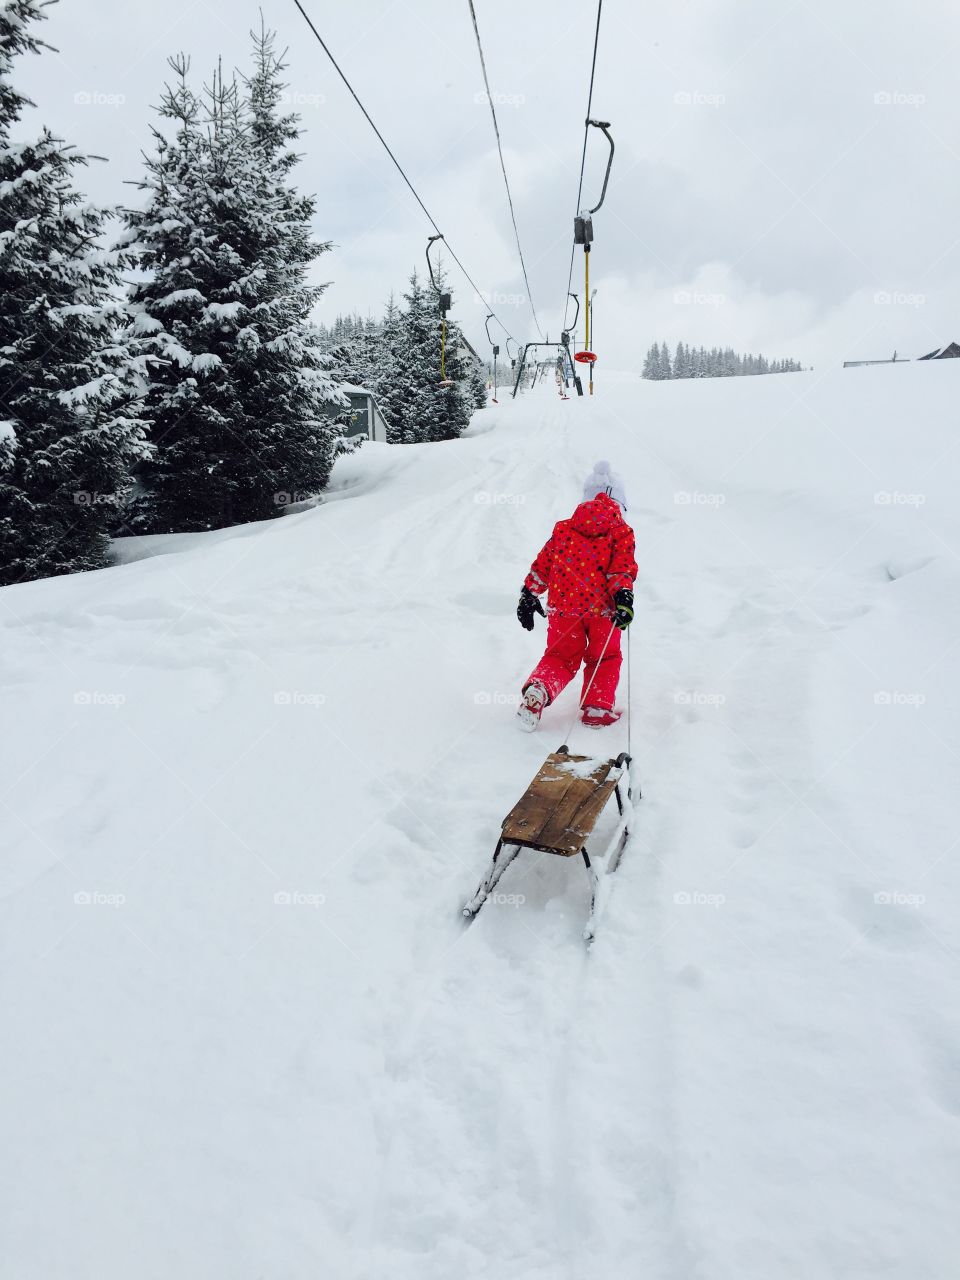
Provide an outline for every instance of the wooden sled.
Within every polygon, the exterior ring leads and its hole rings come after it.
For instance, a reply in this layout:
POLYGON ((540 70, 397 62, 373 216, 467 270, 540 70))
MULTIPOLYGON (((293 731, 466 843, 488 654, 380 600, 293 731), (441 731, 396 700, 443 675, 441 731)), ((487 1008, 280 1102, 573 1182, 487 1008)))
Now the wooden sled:
POLYGON ((463 907, 464 918, 475 917, 500 880, 502 874, 523 848, 565 857, 581 856, 591 882, 590 918, 583 932, 586 941, 592 941, 605 898, 603 891, 605 876, 615 871, 629 835, 629 824, 633 815, 633 795, 629 770, 632 759, 625 753, 608 760, 570 754, 564 746, 548 756, 524 794, 505 819, 488 871, 472 898, 463 907), (591 856, 586 845, 612 794, 616 798, 620 819, 615 832, 602 853, 591 856), (626 796, 621 785, 626 778, 626 796))

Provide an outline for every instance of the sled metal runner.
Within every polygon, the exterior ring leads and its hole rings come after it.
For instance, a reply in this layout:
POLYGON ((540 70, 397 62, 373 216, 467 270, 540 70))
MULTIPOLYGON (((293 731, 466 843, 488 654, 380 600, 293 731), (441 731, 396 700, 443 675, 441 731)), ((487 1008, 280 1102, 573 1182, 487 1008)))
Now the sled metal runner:
POLYGON ((501 833, 488 870, 473 896, 463 907, 464 918, 471 919, 476 916, 504 873, 522 849, 582 859, 590 881, 591 895, 590 914, 582 935, 587 943, 592 942, 607 896, 607 877, 615 871, 630 833, 634 791, 630 774, 631 758, 626 752, 611 760, 571 754, 564 746, 548 756, 526 791, 504 820, 501 833), (619 815, 618 825, 602 852, 589 853, 587 843, 612 795, 616 799, 619 815))

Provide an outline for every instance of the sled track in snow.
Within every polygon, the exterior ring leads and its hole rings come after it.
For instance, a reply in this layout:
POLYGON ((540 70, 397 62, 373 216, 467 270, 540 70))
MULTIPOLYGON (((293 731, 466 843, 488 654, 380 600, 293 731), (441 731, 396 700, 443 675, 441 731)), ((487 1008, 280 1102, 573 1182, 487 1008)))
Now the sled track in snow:
MULTIPOLYGON (((20 1052, 2 1065, 19 1101, 9 1118, 11 1256, 27 1259, 24 1276, 189 1276, 213 1257, 223 1271, 404 1280, 761 1280, 881 1271, 892 1280, 947 1274, 957 1251, 954 1206, 957 1035, 950 1015, 956 956, 955 786, 945 760, 957 745, 956 568, 941 546, 957 534, 950 420, 957 368, 902 368, 894 378, 730 379, 725 386, 599 383, 598 399, 560 402, 549 388, 500 408, 490 432, 407 452, 375 447, 339 462, 337 502, 115 570, 17 587, 4 645, 12 674, 4 691, 22 759, 39 761, 5 796, 17 817, 6 858, 7 943, 19 964, 6 989, 5 1018, 20 1052), (469 929, 457 914, 488 863, 501 821, 562 735, 576 700, 568 690, 533 736, 515 733, 510 698, 539 655, 544 632, 522 633, 512 613, 522 572, 601 456, 625 473, 640 565, 632 643, 633 749, 644 799, 593 949, 581 942, 589 888, 581 866, 549 855, 521 854, 469 929), (922 513, 879 507, 847 444, 929 496, 922 513), (74 905, 79 891, 123 892, 123 909, 74 905), (122 692, 122 706, 77 705, 77 689, 122 692), (805 386, 816 414, 792 408, 805 386), (720 489, 726 504, 691 501, 720 489)), ((570 749, 620 750, 621 730, 576 730, 570 749)))
MULTIPOLYGON (((671 1221, 669 1129, 664 1127, 664 1006, 653 907, 641 917, 655 934, 639 939, 640 967, 627 984, 602 936, 588 958, 579 939, 587 892, 586 878, 561 860, 527 851, 507 871, 498 891, 527 898, 517 909, 496 901, 466 932, 454 932, 444 919, 433 926, 442 941, 421 952, 426 987, 405 1005, 390 1066, 391 1090, 378 1109, 378 1170, 362 1233, 369 1243, 366 1266, 385 1266, 406 1254, 432 1278, 462 1267, 468 1275, 557 1276, 558 1256, 571 1277, 601 1259, 609 1275, 627 1274, 641 1259, 652 1275, 669 1276, 676 1248, 671 1221), (443 1210, 448 1172, 429 1155, 444 1124, 457 1128, 454 1144, 478 1201, 490 1206, 480 1220, 443 1210), (431 1225, 438 1258, 418 1257, 418 1235, 406 1212, 412 1183, 437 1212, 431 1225), (623 1005, 623 1032, 618 1046, 602 1043, 613 1001, 623 1005), (610 1093, 620 1097, 617 1122, 610 1122, 610 1093)), ((457 533, 444 543, 443 557, 469 557, 481 550, 501 561, 516 559, 518 580, 525 564, 520 539, 533 549, 544 528, 544 516, 578 488, 580 474, 595 460, 593 443, 574 449, 570 416, 554 407, 517 447, 514 461, 492 461, 444 503, 443 513, 457 533), (485 484, 525 498, 511 514, 524 531, 502 530, 494 542, 458 519, 461 504, 485 484)), ((642 840, 625 855, 618 892, 635 893, 648 873, 642 840)), ((488 857, 502 815, 487 802, 481 839, 471 842, 488 857)), ((459 885, 466 895, 485 864, 478 859, 459 885)), ((407 556, 398 548, 387 570, 402 576, 407 556)), ((555 726, 540 733, 527 755, 536 759, 555 726)), ((431 790, 426 785, 415 807, 431 806, 431 790)), ((442 573, 441 563, 423 568, 427 580, 442 573)))

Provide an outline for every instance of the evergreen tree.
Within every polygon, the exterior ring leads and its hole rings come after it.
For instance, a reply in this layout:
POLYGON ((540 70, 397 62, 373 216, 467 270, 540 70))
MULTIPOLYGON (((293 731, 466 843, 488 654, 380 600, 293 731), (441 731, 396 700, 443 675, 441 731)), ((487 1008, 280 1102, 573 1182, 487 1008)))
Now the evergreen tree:
POLYGON ((406 305, 401 315, 396 356, 405 371, 406 395, 401 402, 394 402, 399 411, 399 422, 394 424, 394 438, 404 442, 425 442, 457 438, 469 423, 471 406, 462 386, 467 371, 459 354, 460 334, 458 325, 448 317, 447 322, 445 371, 446 379, 442 379, 441 362, 441 322, 437 294, 431 285, 424 288, 414 270, 403 298, 406 305))
POLYGON ((473 409, 481 409, 487 406, 487 377, 483 366, 471 357, 467 359, 466 384, 465 389, 469 403, 473 409))
POLYGON ((329 407, 338 397, 316 327, 309 322, 311 312, 328 286, 308 284, 309 266, 330 249, 332 243, 313 240, 311 224, 316 211, 316 198, 300 194, 289 179, 300 157, 291 147, 301 135, 299 116, 281 111, 284 92, 285 53, 277 53, 275 33, 265 27, 261 16, 261 31, 253 32, 254 74, 245 81, 255 174, 259 176, 262 222, 255 231, 265 240, 255 267, 268 275, 256 303, 237 324, 256 327, 260 345, 245 343, 241 396, 247 417, 270 425, 282 489, 288 492, 313 494, 326 486, 342 433, 333 429, 329 407))
POLYGON ((330 246, 310 239, 311 199, 300 196, 287 180, 296 158, 287 145, 298 135, 296 117, 279 115, 283 62, 274 52, 271 33, 255 35, 255 66, 244 98, 236 81, 217 73, 199 98, 188 85, 189 62, 182 56, 169 60, 175 79, 162 96, 159 114, 175 126, 172 140, 154 128, 155 148, 140 186, 147 196, 144 210, 127 210, 128 239, 145 278, 132 287, 129 306, 132 330, 151 369, 146 408, 152 421, 156 456, 141 472, 144 494, 136 511, 138 525, 158 531, 204 529, 277 515, 286 501, 319 491, 328 478, 340 435, 331 405, 341 399, 327 371, 318 332, 308 323, 309 312, 325 287, 307 284, 308 265, 330 246))
POLYGON ((383 339, 379 330, 338 317, 339 335, 328 344, 328 352, 338 377, 351 384, 375 391, 383 359, 383 339))
POLYGON ((381 348, 375 388, 387 431, 388 443, 408 443, 407 431, 413 429, 406 408, 414 394, 414 379, 411 365, 407 362, 403 315, 391 294, 381 328, 381 348))
POLYGON ((709 352, 702 346, 694 349, 681 341, 677 344, 671 368, 669 352, 666 344, 653 343, 648 350, 643 363, 642 376, 647 379, 737 376, 799 371, 803 366, 793 359, 771 360, 761 354, 740 355, 731 348, 712 348, 709 352))
POLYGON ((44 15, 39 0, 8 0, 0 9, 0 583, 99 567, 107 562, 109 523, 128 485, 130 465, 145 452, 143 436, 132 402, 134 367, 122 345, 115 341, 116 311, 111 296, 119 286, 120 257, 100 248, 106 212, 86 204, 74 185, 74 170, 88 161, 45 128, 37 139, 13 145, 9 133, 30 101, 15 90, 9 78, 16 56, 44 48, 29 26, 44 15))

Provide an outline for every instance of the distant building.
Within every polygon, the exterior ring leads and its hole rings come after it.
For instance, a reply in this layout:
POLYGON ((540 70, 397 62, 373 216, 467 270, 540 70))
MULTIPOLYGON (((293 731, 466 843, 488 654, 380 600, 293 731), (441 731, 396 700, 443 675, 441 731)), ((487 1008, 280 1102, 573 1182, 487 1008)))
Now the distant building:
POLYGON ((338 387, 349 400, 349 408, 345 410, 340 406, 332 405, 330 407, 339 419, 346 421, 345 437, 350 438, 362 436, 375 441, 386 442, 386 424, 378 409, 376 398, 373 392, 365 388, 342 382, 338 387))
POLYGON ((945 346, 937 349, 923 356, 919 357, 920 360, 927 360, 951 358, 960 358, 960 345, 956 342, 951 342, 945 346))
POLYGON ((457 355, 463 360, 467 362, 472 362, 482 373, 485 367, 483 361, 479 355, 461 331, 460 338, 460 343, 457 349, 457 355))

